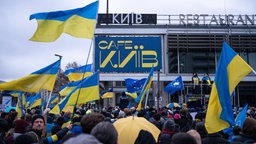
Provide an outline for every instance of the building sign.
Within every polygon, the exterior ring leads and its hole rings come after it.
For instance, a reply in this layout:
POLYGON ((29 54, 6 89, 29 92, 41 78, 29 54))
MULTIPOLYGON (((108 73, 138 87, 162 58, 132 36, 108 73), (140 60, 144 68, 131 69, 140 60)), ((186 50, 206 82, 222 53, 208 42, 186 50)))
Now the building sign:
POLYGON ((146 72, 150 71, 153 64, 154 66, 154 70, 160 70, 162 67, 162 55, 161 51, 162 51, 161 37, 160 36, 156 37, 95 37, 95 71, 100 70, 100 72, 146 72))
POLYGON ((125 25, 130 25, 151 24, 168 24, 172 25, 191 26, 217 26, 238 25, 248 25, 255 26, 256 18, 256 14, 250 14, 252 15, 247 14, 243 15, 239 14, 238 15, 228 14, 224 15, 218 14, 208 15, 210 14, 188 14, 168 15, 152 14, 122 13, 110 13, 108 14, 98 14, 98 24, 109 24, 114 25, 112 24, 125 25))
POLYGON ((98 14, 98 24, 130 24, 128 25, 135 24, 156 24, 157 22, 157 15, 155 14, 145 14, 129 13, 131 14, 123 13, 113 13, 107 14, 98 14))
POLYGON ((222 26, 231 25, 254 25, 255 23, 255 21, 256 15, 234 15, 230 14, 226 15, 217 15, 199 14, 180 14, 178 19, 179 21, 179 25, 218 25, 222 26))

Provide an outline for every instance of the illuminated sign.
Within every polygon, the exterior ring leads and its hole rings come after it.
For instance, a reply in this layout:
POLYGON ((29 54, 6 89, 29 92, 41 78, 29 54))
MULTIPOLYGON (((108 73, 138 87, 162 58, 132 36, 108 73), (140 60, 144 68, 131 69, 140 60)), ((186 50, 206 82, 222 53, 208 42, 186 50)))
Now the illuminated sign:
POLYGON ((205 14, 184 14, 172 15, 150 14, 128 13, 111 13, 107 14, 98 14, 98 20, 97 24, 102 25, 100 24, 123 25, 127 25, 127 24, 131 25, 152 24, 168 24, 172 25, 189 26, 217 26, 238 25, 246 25, 255 26, 256 22, 256 14, 243 14, 245 15, 240 14, 236 15, 230 14, 223 15, 219 14, 211 14, 213 15, 205 14))
POLYGON ((100 70, 100 72, 146 72, 150 71, 153 64, 154 66, 154 71, 158 70, 162 68, 162 56, 161 49, 162 51, 161 36, 157 37, 95 37, 95 71, 100 70))
POLYGON ((156 24, 157 22, 157 15, 155 14, 147 14, 127 13, 111 13, 109 14, 98 14, 98 20, 97 24, 129 24, 156 24))

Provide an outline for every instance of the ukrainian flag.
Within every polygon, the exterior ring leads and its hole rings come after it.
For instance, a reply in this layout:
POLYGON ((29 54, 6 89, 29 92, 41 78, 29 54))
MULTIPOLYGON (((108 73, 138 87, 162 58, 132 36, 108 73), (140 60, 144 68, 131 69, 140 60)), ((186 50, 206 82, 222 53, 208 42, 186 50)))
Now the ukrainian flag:
POLYGON ((58 97, 59 96, 55 95, 52 97, 51 98, 49 103, 52 104, 59 102, 58 101, 58 97))
POLYGON ((101 96, 102 99, 107 98, 113 98, 114 96, 113 88, 110 88, 110 89, 102 93, 101 96))
POLYGON ((42 89, 52 91, 54 86, 57 75, 58 69, 59 71, 60 63, 61 59, 52 64, 35 72, 34 72, 29 75, 19 79, 8 82, 2 83, 0 85, 0 90, 16 90, 26 92, 32 92, 36 93, 42 89))
POLYGON ((228 44, 224 42, 217 69, 215 77, 213 86, 211 92, 208 106, 206 115, 205 126, 209 134, 210 133, 215 133, 220 131, 231 126, 235 125, 234 117, 232 108, 231 97, 232 93, 239 82, 247 75, 254 70, 238 55, 237 54, 228 44))
POLYGON ((84 104, 90 101, 97 100, 99 99, 99 86, 98 77, 98 73, 96 72, 91 76, 84 79, 82 81, 73 91, 56 105, 50 112, 51 113, 58 114, 67 106, 73 106, 81 104, 84 104))
POLYGON ((98 11, 98 0, 84 7, 70 10, 62 11, 48 12, 32 14, 30 17, 30 20, 35 19, 37 20, 38 26, 36 31, 33 36, 30 40, 32 41, 43 42, 52 42, 58 39, 58 38, 62 33, 66 33, 72 36, 79 38, 86 38, 91 39, 93 38, 96 22, 98 11))
POLYGON ((152 65, 152 67, 149 74, 147 79, 143 86, 142 90, 141 90, 140 94, 135 100, 136 103, 139 103, 137 109, 140 110, 141 110, 142 101, 143 101, 145 95, 147 90, 151 87, 152 82, 153 78, 154 68, 152 65))
POLYGON ((21 91, 20 94, 19 94, 16 106, 17 117, 18 119, 22 117, 23 115, 23 110, 24 106, 22 102, 23 100, 24 95, 21 91))
POLYGON ((66 73, 64 74, 68 76, 70 82, 71 81, 75 81, 82 80, 82 79, 92 75, 93 74, 92 71, 93 69, 92 64, 88 64, 77 68, 67 70, 63 73, 66 73))
POLYGON ((79 81, 77 81, 69 83, 59 92, 60 96, 66 96, 72 92, 81 82, 81 80, 79 81))
POLYGON ((30 109, 34 107, 39 106, 42 104, 41 96, 41 92, 38 92, 37 94, 31 97, 28 103, 29 103, 28 106, 29 110, 30 109))

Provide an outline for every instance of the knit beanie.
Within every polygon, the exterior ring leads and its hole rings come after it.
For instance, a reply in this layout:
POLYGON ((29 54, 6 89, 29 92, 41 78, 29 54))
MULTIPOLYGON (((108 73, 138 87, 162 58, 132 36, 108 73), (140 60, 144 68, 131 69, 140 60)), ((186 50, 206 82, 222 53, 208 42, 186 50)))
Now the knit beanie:
POLYGON ((24 121, 26 120, 19 119, 15 121, 15 125, 14 129, 15 133, 25 133, 26 131, 26 127, 29 125, 28 122, 24 121))
POLYGON ((32 126, 34 122, 34 121, 39 118, 43 120, 45 124, 45 122, 44 117, 42 115, 36 114, 38 115, 34 115, 31 120, 32 126))

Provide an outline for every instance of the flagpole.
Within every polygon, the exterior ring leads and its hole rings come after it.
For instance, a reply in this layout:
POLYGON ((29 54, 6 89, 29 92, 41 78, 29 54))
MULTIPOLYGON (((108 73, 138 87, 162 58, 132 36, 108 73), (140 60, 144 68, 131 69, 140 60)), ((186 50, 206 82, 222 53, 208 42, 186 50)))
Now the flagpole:
MULTIPOLYGON (((93 40, 91 40, 90 46, 88 54, 86 61, 86 63, 84 69, 85 71, 86 69, 88 63, 90 52, 91 54, 92 44, 93 40)), ((81 89, 80 87, 78 90, 77 98, 76 96, 76 101, 74 107, 74 108, 73 111, 77 105, 78 100, 80 95, 81 89)), ((85 73, 86 72, 84 71, 82 76, 80 84, 77 85, 79 86, 82 82, 84 78, 85 74, 85 73)), ((73 119, 74 116, 74 111, 72 117, 73 119)))
POLYGON ((256 75, 255 69, 254 71, 252 68, 252 72, 256 75))
POLYGON ((148 100, 149 90, 147 90, 145 103, 144 108, 146 109, 147 104, 148 100))
POLYGON ((157 77, 158 75, 157 79, 158 83, 157 81, 158 86, 157 99, 157 110, 159 113, 159 105, 160 101, 159 103, 160 95, 160 70, 158 70, 158 74, 157 77))
MULTIPOLYGON (((52 92, 53 91, 54 87, 53 88, 51 92, 50 93, 49 98, 48 96, 48 101, 47 101, 45 109, 47 109, 51 98, 52 96, 52 92)), ((62 58, 62 56, 58 54, 55 54, 55 56, 59 57, 60 61, 62 58)), ((60 69, 60 68, 59 69, 56 77, 56 81, 59 75, 60 69)), ((42 111, 42 113, 43 113, 43 112, 42 111)))

